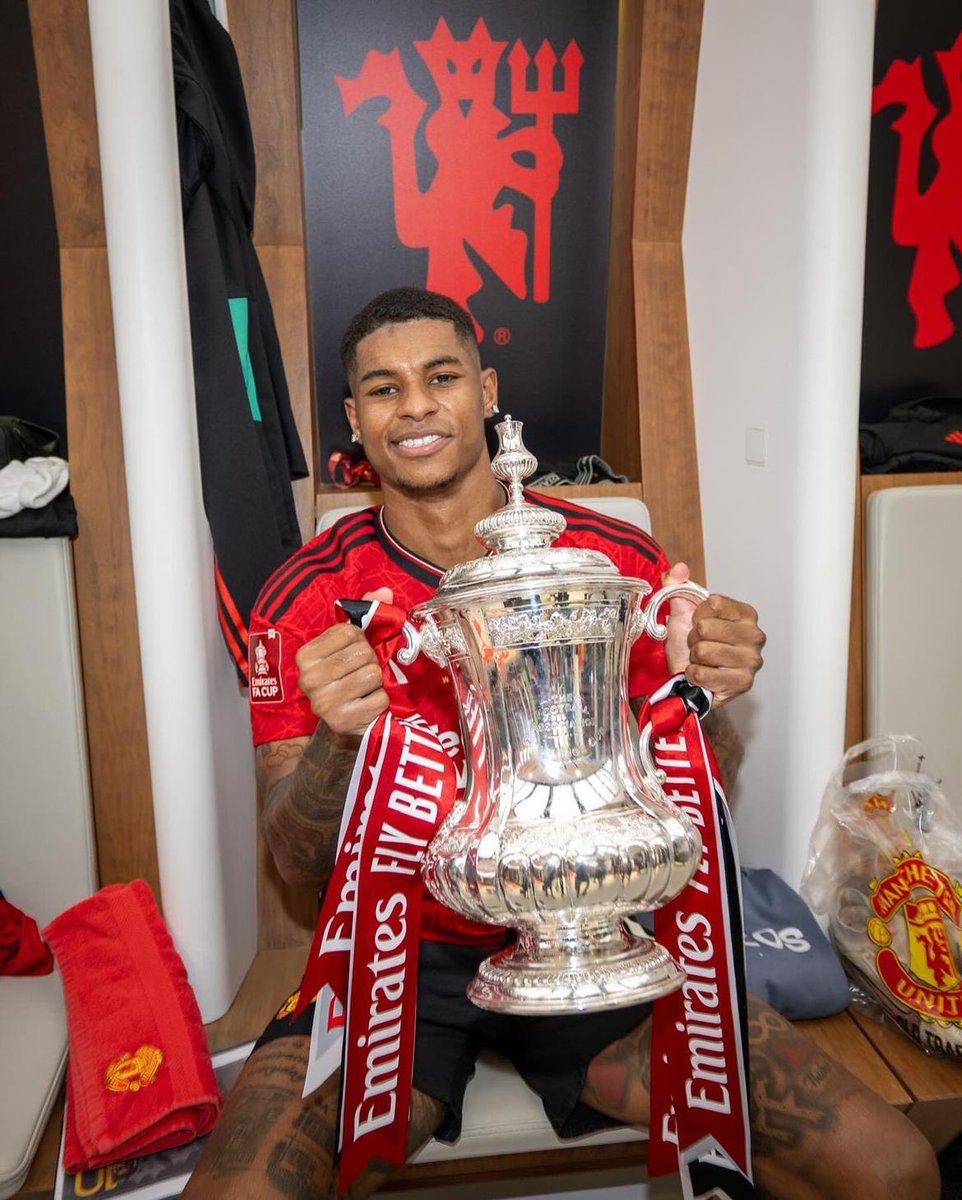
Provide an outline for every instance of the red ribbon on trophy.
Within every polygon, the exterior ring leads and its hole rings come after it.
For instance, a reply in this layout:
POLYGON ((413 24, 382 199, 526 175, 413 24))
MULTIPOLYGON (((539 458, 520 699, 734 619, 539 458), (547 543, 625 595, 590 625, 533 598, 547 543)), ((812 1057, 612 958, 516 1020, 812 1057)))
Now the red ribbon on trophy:
POLYGON ((335 862, 325 893, 298 1002, 298 1011, 318 996, 305 1096, 338 1066, 342 1068, 338 1187, 340 1196, 372 1158, 400 1165, 404 1162, 413 1065, 418 951, 422 892, 421 859, 457 786, 456 768, 433 730, 413 709, 405 696, 403 667, 407 616, 401 609, 375 601, 338 601, 340 620, 352 619, 364 629, 381 663, 390 706, 364 733, 346 800, 335 862))
POLYGON ((656 767, 665 773, 664 797, 684 811, 698 829, 704 844, 700 864, 688 886, 674 900, 655 912, 654 937, 671 953, 687 976, 681 988, 654 1003, 652 1030, 649 1173, 652 1177, 679 1171, 686 1200, 738 1200, 753 1196, 748 1090, 747 1021, 740 880, 730 821, 714 757, 701 729, 700 719, 710 708, 710 695, 678 676, 659 689, 642 708, 638 726, 651 725, 651 746, 656 767))

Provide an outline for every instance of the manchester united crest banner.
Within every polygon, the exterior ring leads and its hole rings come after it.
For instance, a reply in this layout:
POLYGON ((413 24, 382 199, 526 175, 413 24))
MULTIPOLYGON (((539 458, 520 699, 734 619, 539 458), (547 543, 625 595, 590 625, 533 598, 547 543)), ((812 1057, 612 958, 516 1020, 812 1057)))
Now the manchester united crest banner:
POLYGON ((305 191, 315 376, 322 467, 333 450, 349 451, 349 432, 341 406, 346 387, 338 356, 339 338, 352 314, 385 288, 414 284, 447 294, 469 310, 480 338, 483 364, 500 372, 502 409, 532 423, 531 446, 544 464, 567 463, 599 451, 607 278, 617 14, 617 0, 404 0, 299 0, 298 17, 305 191))

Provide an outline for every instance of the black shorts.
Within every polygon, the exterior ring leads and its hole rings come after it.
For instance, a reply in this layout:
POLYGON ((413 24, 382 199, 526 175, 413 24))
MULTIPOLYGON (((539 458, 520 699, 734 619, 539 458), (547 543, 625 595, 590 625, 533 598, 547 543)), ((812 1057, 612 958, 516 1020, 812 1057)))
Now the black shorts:
MULTIPOLYGON (((560 1137, 576 1137, 618 1124, 579 1101, 589 1063, 600 1051, 638 1026, 650 1012, 649 1005, 556 1016, 525 1016, 490 1012, 479 1008, 467 999, 466 989, 480 962, 489 952, 474 947, 425 941, 420 943, 413 1087, 445 1104, 449 1114, 434 1136, 443 1141, 455 1141, 460 1134, 463 1096, 480 1048, 491 1048, 508 1058, 528 1085, 540 1096, 549 1121, 560 1137)), ((290 1017, 276 1017, 263 1032, 257 1046, 280 1037, 302 1034, 310 1036, 314 1007, 312 1003, 293 1022, 290 1017)))

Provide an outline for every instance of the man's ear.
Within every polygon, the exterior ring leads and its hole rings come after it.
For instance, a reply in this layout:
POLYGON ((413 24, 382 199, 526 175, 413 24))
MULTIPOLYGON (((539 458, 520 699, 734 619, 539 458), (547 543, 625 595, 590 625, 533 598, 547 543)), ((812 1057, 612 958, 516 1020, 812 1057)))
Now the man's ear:
POLYGON ((481 374, 483 405, 483 414, 485 418, 489 417, 497 411, 498 383, 496 370, 492 368, 485 368, 481 374))
POLYGON ((360 433, 356 418, 355 401, 352 395, 347 395, 344 400, 344 408, 352 433, 359 437, 360 433))

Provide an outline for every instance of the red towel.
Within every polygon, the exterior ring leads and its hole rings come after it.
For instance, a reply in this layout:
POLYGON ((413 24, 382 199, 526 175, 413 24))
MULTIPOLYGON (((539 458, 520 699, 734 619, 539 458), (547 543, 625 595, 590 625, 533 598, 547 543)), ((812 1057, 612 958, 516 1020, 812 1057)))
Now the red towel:
POLYGON ((35 920, 10 903, 0 894, 0 975, 47 975, 53 970, 53 958, 49 949, 41 939, 35 920))
POLYGON ((63 1168, 74 1173, 186 1143, 209 1131, 217 1117, 220 1099, 199 1011, 184 968, 149 889, 141 879, 128 884, 108 886, 59 915, 44 930, 63 977, 67 1012, 69 1049, 63 1168))

